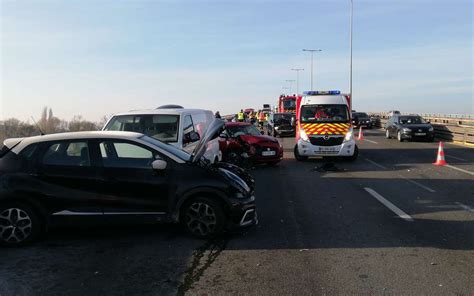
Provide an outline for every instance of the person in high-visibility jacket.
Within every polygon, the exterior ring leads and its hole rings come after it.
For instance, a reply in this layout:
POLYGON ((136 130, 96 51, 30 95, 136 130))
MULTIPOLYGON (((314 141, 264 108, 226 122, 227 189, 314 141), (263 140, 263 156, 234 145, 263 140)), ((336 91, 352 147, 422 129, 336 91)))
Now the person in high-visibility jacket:
POLYGON ((255 124, 256 119, 256 115, 255 115, 254 111, 251 111, 249 114, 250 123, 253 125, 255 124))
POLYGON ((239 122, 243 122, 245 118, 245 116, 243 110, 241 110, 238 114, 238 120, 239 122))
POLYGON ((266 120, 265 115, 266 114, 262 111, 260 111, 258 116, 259 126, 263 128, 265 120, 266 120))

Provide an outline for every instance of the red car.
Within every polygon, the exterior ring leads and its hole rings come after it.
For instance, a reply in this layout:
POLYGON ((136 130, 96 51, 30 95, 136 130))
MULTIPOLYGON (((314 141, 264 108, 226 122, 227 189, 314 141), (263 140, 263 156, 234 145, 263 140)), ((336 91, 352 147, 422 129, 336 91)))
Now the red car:
POLYGON ((219 139, 220 148, 223 154, 223 160, 232 163, 239 164, 245 157, 251 162, 257 164, 265 163, 268 164, 277 164, 283 159, 283 148, 276 138, 270 136, 262 135, 260 131, 253 125, 249 123, 237 122, 230 122, 225 124, 225 130, 221 135, 219 139))

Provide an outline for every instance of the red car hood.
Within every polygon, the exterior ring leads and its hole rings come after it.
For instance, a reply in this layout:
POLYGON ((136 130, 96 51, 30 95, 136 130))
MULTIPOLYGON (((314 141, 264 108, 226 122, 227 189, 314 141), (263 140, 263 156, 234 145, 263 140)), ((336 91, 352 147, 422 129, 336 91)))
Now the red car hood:
POLYGON ((262 136, 244 135, 240 135, 239 137, 244 141, 247 143, 252 144, 258 144, 271 143, 278 144, 278 140, 273 137, 269 136, 261 135, 262 136))

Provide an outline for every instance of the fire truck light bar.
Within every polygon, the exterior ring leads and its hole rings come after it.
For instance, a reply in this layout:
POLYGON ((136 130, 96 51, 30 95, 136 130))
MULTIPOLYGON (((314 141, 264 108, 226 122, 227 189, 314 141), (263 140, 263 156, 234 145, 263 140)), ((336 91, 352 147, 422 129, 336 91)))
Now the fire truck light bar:
POLYGON ((331 90, 329 91, 307 91, 302 94, 306 95, 339 95, 342 93, 338 90, 331 90))

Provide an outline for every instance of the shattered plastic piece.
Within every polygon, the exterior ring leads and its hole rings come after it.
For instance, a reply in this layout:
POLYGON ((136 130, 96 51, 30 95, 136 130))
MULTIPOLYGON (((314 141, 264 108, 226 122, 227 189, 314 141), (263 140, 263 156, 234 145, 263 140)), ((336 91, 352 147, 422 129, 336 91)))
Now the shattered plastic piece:
POLYGON ((318 166, 313 169, 314 171, 323 172, 331 171, 336 172, 341 170, 337 167, 336 167, 334 162, 329 162, 319 166, 318 166))

